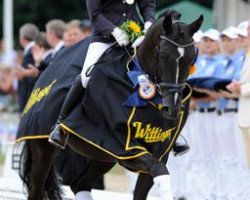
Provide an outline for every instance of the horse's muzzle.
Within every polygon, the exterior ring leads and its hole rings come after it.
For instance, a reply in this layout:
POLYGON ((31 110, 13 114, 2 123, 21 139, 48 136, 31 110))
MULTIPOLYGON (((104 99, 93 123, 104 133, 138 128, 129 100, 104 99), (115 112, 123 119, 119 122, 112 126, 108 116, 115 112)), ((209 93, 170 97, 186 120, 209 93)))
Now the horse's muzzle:
POLYGON ((183 105, 181 101, 181 99, 179 96, 177 100, 175 99, 176 97, 171 96, 173 95, 168 95, 168 96, 163 98, 163 108, 165 109, 166 113, 166 117, 169 119, 178 119, 180 116, 181 111, 182 111, 184 106, 183 105))
POLYGON ((184 90, 185 85, 183 84, 165 83, 161 82, 160 84, 159 82, 160 91, 162 92, 160 92, 163 98, 163 107, 166 111, 166 117, 169 119, 178 119, 180 115, 181 110, 183 109, 182 98, 183 88, 184 90))

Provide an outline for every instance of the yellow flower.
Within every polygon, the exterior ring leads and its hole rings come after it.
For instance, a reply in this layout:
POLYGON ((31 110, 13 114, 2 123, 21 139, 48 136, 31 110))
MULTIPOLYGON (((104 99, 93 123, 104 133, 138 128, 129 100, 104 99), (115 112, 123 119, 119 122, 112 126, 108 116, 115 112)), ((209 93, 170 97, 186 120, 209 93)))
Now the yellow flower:
POLYGON ((130 29, 135 33, 140 33, 141 31, 141 29, 139 25, 133 21, 132 20, 129 24, 130 29))
POLYGON ((128 20, 124 22, 119 26, 122 30, 126 32, 129 38, 129 41, 132 43, 138 38, 143 35, 143 31, 142 33, 140 25, 135 22, 131 20, 128 20))

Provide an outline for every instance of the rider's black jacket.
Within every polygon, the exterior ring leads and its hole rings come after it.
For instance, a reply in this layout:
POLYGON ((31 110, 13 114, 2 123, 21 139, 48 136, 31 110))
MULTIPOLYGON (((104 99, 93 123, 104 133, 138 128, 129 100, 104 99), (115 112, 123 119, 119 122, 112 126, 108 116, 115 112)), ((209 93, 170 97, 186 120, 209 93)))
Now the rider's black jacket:
POLYGON ((133 4, 126 3, 126 0, 86 0, 87 7, 88 13, 93 25, 94 30, 93 35, 92 42, 102 42, 107 43, 115 41, 111 34, 115 27, 121 25, 125 21, 129 20, 133 20, 139 22, 141 21, 139 14, 137 11, 137 5, 144 22, 149 21, 154 23, 155 15, 155 0, 134 0, 133 4))

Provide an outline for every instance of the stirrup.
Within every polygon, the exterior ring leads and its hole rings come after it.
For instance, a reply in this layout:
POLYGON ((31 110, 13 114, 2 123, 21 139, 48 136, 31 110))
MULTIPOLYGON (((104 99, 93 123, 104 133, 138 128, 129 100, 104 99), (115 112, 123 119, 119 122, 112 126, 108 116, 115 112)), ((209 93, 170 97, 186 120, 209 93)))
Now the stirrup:
MULTIPOLYGON (((180 136, 184 141, 184 143, 183 144, 179 143, 179 147, 180 146, 183 148, 179 151, 175 151, 173 148, 172 150, 175 157, 180 156, 184 154, 185 154, 190 151, 190 146, 189 146, 187 141, 185 137, 181 135, 180 136)), ((178 143, 177 141, 176 143, 178 143)))
POLYGON ((173 153, 175 157, 184 155, 185 154, 189 152, 190 150, 190 146, 188 145, 182 145, 180 146, 185 146, 186 149, 179 152, 177 152, 173 150, 173 153))
POLYGON ((49 143, 53 144, 53 145, 62 149, 65 149, 68 142, 69 134, 66 134, 66 138, 64 144, 61 144, 57 142, 52 139, 52 135, 54 134, 55 130, 60 129, 60 125, 58 124, 51 133, 48 140, 49 143))

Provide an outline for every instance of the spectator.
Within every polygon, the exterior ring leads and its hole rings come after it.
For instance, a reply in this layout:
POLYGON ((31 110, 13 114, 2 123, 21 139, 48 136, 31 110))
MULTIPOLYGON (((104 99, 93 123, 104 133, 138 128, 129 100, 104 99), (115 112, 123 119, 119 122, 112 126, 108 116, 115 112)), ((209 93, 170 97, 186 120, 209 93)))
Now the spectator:
POLYGON ((30 64, 26 70, 25 68, 25 76, 32 77, 36 77, 38 76, 45 70, 52 60, 51 56, 52 52, 51 48, 46 39, 46 34, 42 32, 38 34, 34 41, 35 43, 34 47, 32 49, 32 54, 34 58, 35 62, 35 65, 30 64))
POLYGON ((0 67, 0 93, 7 94, 12 94, 14 90, 13 85, 14 76, 13 75, 11 72, 11 70, 12 66, 8 66, 8 65, 1 64, 0 67))
POLYGON ((65 46, 71 46, 75 44, 83 39, 83 35, 81 30, 80 27, 80 20, 71 20, 71 21, 67 23, 66 28, 66 32, 65 30, 64 36, 65 46))
POLYGON ((199 49, 198 50, 199 55, 202 55, 203 53, 203 48, 202 50, 203 44, 202 40, 203 34, 204 33, 200 30, 196 32, 193 36, 194 41, 195 43, 195 47, 199 49))
POLYGON ((12 72, 11 74, 11 70, 12 66, 4 64, 0 64, 0 112, 8 110, 9 107, 7 106, 9 105, 11 101, 11 97, 14 93, 13 80, 14 78, 12 72))
POLYGON ((248 23, 249 22, 245 21, 243 22, 242 22, 238 25, 237 29, 238 37, 238 41, 239 49, 245 53, 248 51, 247 36, 247 29, 248 23))
POLYGON ((27 69, 29 64, 33 64, 34 66, 34 59, 31 50, 34 45, 34 38, 38 35, 39 31, 35 24, 27 23, 22 26, 19 31, 19 40, 20 44, 24 49, 24 53, 23 62, 21 66, 17 66, 15 73, 16 77, 19 79, 18 86, 18 96, 19 110, 20 114, 22 112, 31 93, 36 80, 35 78, 31 77, 25 77, 24 69, 27 69))
POLYGON ((69 22, 66 27, 67 27, 63 37, 64 39, 65 45, 66 47, 71 46, 79 42, 84 39, 90 35, 92 30, 91 28, 91 24, 90 22, 85 20, 81 22, 80 20, 73 20, 69 22))
POLYGON ((85 19, 83 20, 82 20, 80 24, 80 28, 83 34, 84 39, 85 38, 91 35, 93 30, 92 24, 90 20, 85 19))
POLYGON ((46 25, 46 36, 48 43, 52 48, 53 49, 52 54, 52 59, 54 59, 60 52, 64 47, 64 45, 63 36, 66 29, 66 25, 64 21, 57 19, 56 19, 49 21, 46 25))
POLYGON ((70 32, 68 26, 66 26, 66 29, 63 36, 64 46, 66 47, 70 47, 72 43, 72 40, 70 32))
MULTIPOLYGON (((244 189, 243 180, 239 179, 244 175, 245 172, 242 168, 244 161, 242 154, 242 152, 238 146, 238 142, 241 138, 236 130, 236 123, 237 102, 233 99, 224 98, 221 96, 216 102, 217 115, 213 123, 215 128, 213 136, 213 146, 212 146, 214 158, 214 170, 216 178, 215 188, 221 192, 215 194, 216 198, 221 199, 227 198, 230 199, 235 199, 232 197, 237 196, 243 199, 241 191, 244 189), (236 189, 233 184, 234 184, 236 180, 241 181, 241 186, 240 184, 236 189), (233 173, 238 170, 237 174, 233 173)), ((220 35, 221 40, 220 44, 220 48, 222 53, 222 58, 217 64, 216 74, 213 76, 217 78, 232 79, 239 80, 239 75, 242 70, 244 55, 239 54, 238 43, 238 36, 236 27, 230 26, 222 31, 220 35)))
MULTIPOLYGON (((191 199, 213 199, 213 187, 215 184, 213 160, 213 155, 214 149, 212 149, 214 141, 214 135, 215 133, 213 123, 214 125, 214 120, 217 116, 215 107, 216 105, 212 98, 208 98, 204 97, 199 99, 193 98, 192 102, 194 110, 189 117, 189 127, 188 132, 187 139, 189 139, 190 149, 189 155, 186 161, 185 161, 188 166, 188 170, 186 170, 186 192, 185 196, 191 199)), ((210 29, 205 31, 202 37, 203 50, 203 54, 198 56, 196 63, 197 70, 190 78, 204 77, 209 76, 213 76, 216 71, 216 65, 221 58, 219 51, 219 47, 220 33, 214 29, 210 29)))
POLYGON ((226 87, 231 91, 239 96, 239 100, 238 121, 238 125, 240 128, 245 145, 245 151, 248 167, 250 171, 250 113, 248 107, 249 105, 250 107, 250 24, 248 20, 248 26, 247 30, 248 34, 247 36, 248 46, 248 52, 243 66, 242 73, 240 80, 241 81, 234 81, 226 87))

